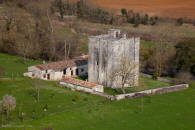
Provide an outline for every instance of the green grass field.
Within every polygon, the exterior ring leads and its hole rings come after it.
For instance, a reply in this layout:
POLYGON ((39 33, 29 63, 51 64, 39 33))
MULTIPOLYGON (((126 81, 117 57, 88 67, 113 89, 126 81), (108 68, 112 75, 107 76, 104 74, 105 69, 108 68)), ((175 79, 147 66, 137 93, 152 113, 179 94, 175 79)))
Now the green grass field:
MULTIPOLYGON (((41 63, 39 62, 28 60, 28 64, 24 65, 22 62, 21 58, 4 54, 0 54, 0 66, 2 66, 4 70, 4 74, 3 79, 0 80, 0 100, 6 94, 13 95, 16 99, 17 106, 15 111, 11 112, 9 121, 1 120, 3 119, 0 115, 0 129, 17 129, 19 130, 24 128, 28 130, 36 130, 50 127, 56 130, 61 129, 73 130, 80 129, 87 130, 85 129, 109 130, 107 129, 116 130, 130 130, 128 129, 137 130, 195 130, 195 83, 193 83, 189 89, 182 91, 148 97, 144 97, 133 99, 117 101, 110 101, 104 98, 88 94, 81 92, 71 91, 68 89, 59 87, 57 82, 40 81, 40 100, 38 103, 33 96, 34 92, 33 85, 36 80, 22 77, 23 72, 27 71, 27 66, 41 63), (48 107, 48 111, 44 111, 43 108, 47 103, 48 107), (23 122, 21 116, 22 111, 25 114, 23 122), (4 124, 8 124, 7 126, 3 127, 4 124)), ((159 82, 146 80, 155 86, 159 86, 159 82)))
MULTIPOLYGON (((171 86, 171 85, 170 83, 166 83, 161 81, 155 80, 149 78, 141 77, 142 84, 140 86, 133 88, 135 87, 131 88, 127 88, 126 91, 126 93, 136 92, 145 90, 159 88, 171 86)), ((105 93, 111 94, 112 95, 123 94, 123 93, 121 89, 116 89, 106 88, 104 89, 105 93)))

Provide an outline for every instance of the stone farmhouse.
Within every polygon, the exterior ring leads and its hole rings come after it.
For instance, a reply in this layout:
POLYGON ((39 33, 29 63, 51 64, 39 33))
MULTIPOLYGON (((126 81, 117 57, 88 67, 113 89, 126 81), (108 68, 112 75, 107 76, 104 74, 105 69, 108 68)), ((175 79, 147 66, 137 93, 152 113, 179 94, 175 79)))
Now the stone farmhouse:
MULTIPOLYGON (((134 74, 133 85, 136 86, 138 85, 139 69, 139 51, 140 39, 139 37, 135 38, 127 38, 126 34, 121 35, 120 30, 114 29, 108 30, 108 34, 96 36, 89 37, 88 51, 88 55, 78 57, 74 59, 55 62, 28 67, 28 72, 24 73, 24 76, 26 76, 34 78, 38 78, 44 80, 60 81, 60 84, 75 90, 81 90, 87 92, 103 92, 105 87, 110 87, 110 78, 109 76, 114 69, 120 66, 119 61, 120 63, 121 55, 127 56, 128 62, 132 62, 137 64, 134 69, 134 74), (88 76, 88 81, 79 80, 71 77, 76 76, 84 76, 88 76)), ((115 81, 111 88, 117 88, 119 87, 118 81, 115 81)))
POLYGON ((23 76, 33 77, 31 78, 36 78, 44 80, 50 80, 57 81, 61 80, 64 75, 69 76, 83 76, 88 74, 88 56, 82 56, 71 60, 67 60, 55 62, 50 63, 46 64, 44 64, 28 67, 28 72, 23 74, 25 75, 23 76))

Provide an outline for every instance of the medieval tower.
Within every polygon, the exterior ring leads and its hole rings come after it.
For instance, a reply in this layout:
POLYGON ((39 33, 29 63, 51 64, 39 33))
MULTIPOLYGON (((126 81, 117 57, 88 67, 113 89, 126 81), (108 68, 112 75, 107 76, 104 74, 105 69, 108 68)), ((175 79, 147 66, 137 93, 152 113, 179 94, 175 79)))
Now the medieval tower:
POLYGON ((114 68, 118 68, 120 65, 120 63, 122 55, 126 57, 130 62, 136 63, 134 74, 133 84, 134 86, 138 86, 139 72, 139 54, 140 38, 138 37, 127 38, 126 34, 122 34, 121 35, 120 30, 114 29, 108 30, 108 34, 104 35, 94 36, 89 37, 88 53, 89 57, 88 60, 88 81, 91 82, 98 83, 103 85, 106 87, 114 87, 120 86, 115 83, 114 85, 110 86, 110 75, 114 68))

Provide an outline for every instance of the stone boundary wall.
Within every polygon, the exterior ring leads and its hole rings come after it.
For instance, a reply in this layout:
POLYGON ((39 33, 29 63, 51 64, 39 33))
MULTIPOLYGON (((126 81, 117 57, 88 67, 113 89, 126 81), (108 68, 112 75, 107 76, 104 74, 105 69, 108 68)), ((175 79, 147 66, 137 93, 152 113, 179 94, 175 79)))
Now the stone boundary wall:
POLYGON ((127 99, 139 97, 144 96, 148 96, 158 94, 168 93, 171 92, 183 90, 188 88, 190 86, 187 84, 179 84, 181 85, 177 85, 168 87, 153 89, 143 91, 139 92, 124 94, 117 95, 115 96, 115 100, 127 99))
POLYGON ((96 92, 92 92, 90 93, 98 96, 104 97, 111 100, 115 100, 115 96, 104 93, 96 92))

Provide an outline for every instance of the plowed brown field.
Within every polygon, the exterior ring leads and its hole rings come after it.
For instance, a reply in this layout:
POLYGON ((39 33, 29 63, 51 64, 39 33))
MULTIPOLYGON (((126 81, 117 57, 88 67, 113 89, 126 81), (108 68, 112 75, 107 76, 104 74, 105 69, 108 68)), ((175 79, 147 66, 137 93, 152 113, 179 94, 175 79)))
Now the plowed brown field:
POLYGON ((168 17, 180 17, 195 18, 195 0, 94 0, 95 2, 101 6, 107 7, 111 9, 115 9, 119 12, 121 8, 125 8, 144 13, 147 13, 151 15, 165 16, 168 17))

